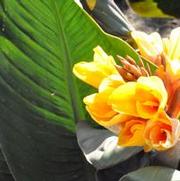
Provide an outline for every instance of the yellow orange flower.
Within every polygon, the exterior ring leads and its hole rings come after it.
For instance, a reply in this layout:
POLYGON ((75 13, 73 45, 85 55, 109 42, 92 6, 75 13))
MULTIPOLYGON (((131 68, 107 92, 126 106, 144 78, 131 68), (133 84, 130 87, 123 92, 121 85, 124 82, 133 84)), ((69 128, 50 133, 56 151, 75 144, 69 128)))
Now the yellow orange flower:
POLYGON ((92 62, 82 62, 75 64, 73 68, 73 72, 78 78, 87 83, 91 85, 96 88, 98 88, 102 80, 108 76, 114 74, 118 74, 118 73, 114 65, 115 65, 115 62, 112 56, 108 56, 103 50, 101 47, 97 46, 94 50, 94 61, 92 62))
POLYGON ((180 26, 172 31, 169 38, 165 38, 161 39, 160 35, 157 33, 156 32, 149 35, 143 32, 137 31, 132 32, 132 36, 135 41, 136 42, 141 55, 147 59, 159 65, 160 61, 161 58, 165 59, 166 63, 166 67, 167 71, 172 76, 180 77, 180 26))
POLYGON ((152 61, 154 62, 158 57, 158 56, 162 54, 163 50, 163 43, 161 38, 159 34, 156 32, 149 34, 149 35, 143 32, 139 31, 133 31, 131 34, 133 38, 137 44, 139 50, 141 55, 147 59, 152 61))
MULTIPOLYGON (((143 146, 145 151, 158 150, 160 151, 168 149, 175 145, 179 139, 180 133, 180 123, 178 119, 180 107, 180 77, 179 73, 180 51, 180 28, 173 31, 172 32, 169 39, 162 39, 158 33, 153 33, 150 35, 140 32, 133 32, 132 34, 136 41, 141 55, 158 65, 159 67, 154 76, 149 76, 148 72, 144 78, 141 74, 130 81, 131 80, 120 77, 130 72, 126 66, 122 67, 125 74, 122 74, 116 70, 120 70, 121 66, 116 64, 113 57, 107 55, 99 46, 94 49, 94 62, 80 62, 74 66, 73 71, 76 76, 82 80, 98 89, 97 93, 88 96, 83 99, 86 106, 86 109, 92 118, 99 124, 112 131, 118 135, 118 144, 125 147, 132 146, 143 146)), ((139 70, 139 66, 131 60, 132 64, 139 70)))
POLYGON ((103 80, 99 87, 99 92, 88 96, 84 98, 84 103, 86 104, 86 108, 89 113, 93 119, 101 125, 103 126, 107 126, 115 124, 116 121, 111 119, 117 114, 117 112, 113 110, 111 105, 109 104, 108 103, 109 97, 114 89, 118 87, 122 84, 124 83, 124 82, 119 74, 115 74, 108 77, 103 80))
POLYGON ((175 119, 171 119, 165 112, 161 112, 158 116, 153 119, 148 121, 145 130, 144 137, 146 141, 147 146, 145 146, 145 150, 148 151, 154 149, 159 150, 159 151, 168 149, 174 146, 178 140, 180 135, 180 124, 179 120, 175 119))
POLYGON ((138 82, 128 82, 120 86, 112 92, 112 93, 109 99, 109 104, 111 104, 114 110, 120 113, 131 115, 139 117, 146 119, 150 119, 151 118, 159 112, 159 111, 164 110, 167 102, 167 93, 163 83, 161 79, 155 76, 150 76, 152 77, 141 77, 136 81, 138 82))
POLYGON ((180 124, 179 120, 175 119, 171 119, 165 112, 161 112, 155 116, 153 119, 147 120, 149 119, 144 119, 137 117, 127 115, 119 114, 114 117, 116 120, 118 129, 116 129, 119 137, 118 141, 118 145, 127 147, 136 146, 143 146, 145 151, 149 151, 154 150, 162 151, 168 149, 172 147, 176 144, 179 139, 180 133, 180 124))

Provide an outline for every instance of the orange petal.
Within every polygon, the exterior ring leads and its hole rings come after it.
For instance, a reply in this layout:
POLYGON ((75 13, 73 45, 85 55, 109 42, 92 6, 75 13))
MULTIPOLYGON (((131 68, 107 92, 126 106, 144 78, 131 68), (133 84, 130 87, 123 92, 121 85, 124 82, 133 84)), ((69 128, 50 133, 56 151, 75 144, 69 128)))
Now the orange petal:
POLYGON ((108 105, 107 102, 109 96, 111 92, 112 91, 104 91, 100 93, 93 94, 84 98, 84 100, 83 100, 86 105, 86 108, 89 113, 94 120, 98 122, 98 123, 102 125, 102 123, 110 120, 113 116, 117 114, 114 110, 113 112, 111 105, 108 105))
MULTIPOLYGON (((147 124, 145 131, 145 136, 146 144, 149 145, 149 149, 153 149, 161 151, 161 150, 165 150, 170 148, 173 147, 179 138, 180 132, 180 124, 178 120, 172 119, 168 117, 168 116, 165 112, 161 112, 163 113, 160 113, 158 117, 157 117, 153 120, 148 121, 147 124)), ((148 149, 147 147, 146 149, 148 149)))
POLYGON ((125 122, 123 126, 122 124, 122 128, 119 135, 119 139, 118 144, 122 146, 144 146, 145 142, 145 140, 143 138, 146 122, 147 121, 139 118, 133 118, 128 121, 125 122))

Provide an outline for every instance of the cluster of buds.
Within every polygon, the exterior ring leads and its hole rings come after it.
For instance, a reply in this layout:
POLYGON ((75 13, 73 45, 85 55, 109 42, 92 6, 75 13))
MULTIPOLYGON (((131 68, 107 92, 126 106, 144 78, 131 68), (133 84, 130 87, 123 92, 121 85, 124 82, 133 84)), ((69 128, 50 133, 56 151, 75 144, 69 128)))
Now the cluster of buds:
POLYGON ((126 58, 120 57, 122 56, 117 55, 118 60, 120 61, 121 65, 115 65, 116 68, 119 73, 125 81, 134 81, 138 79, 138 78, 142 76, 146 76, 146 77, 151 75, 152 74, 150 68, 147 63, 147 69, 145 66, 142 60, 140 58, 139 65, 138 65, 134 59, 127 55, 126 58))

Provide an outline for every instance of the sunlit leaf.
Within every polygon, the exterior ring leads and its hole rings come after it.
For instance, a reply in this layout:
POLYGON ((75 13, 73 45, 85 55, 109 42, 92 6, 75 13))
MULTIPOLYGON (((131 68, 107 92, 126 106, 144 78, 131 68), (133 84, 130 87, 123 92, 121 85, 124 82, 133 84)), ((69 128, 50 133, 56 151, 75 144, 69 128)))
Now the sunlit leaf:
POLYGON ((91 181, 95 180, 92 168, 88 165, 80 151, 75 134, 75 126, 77 121, 85 118, 85 114, 83 109, 81 98, 88 93, 91 89, 84 86, 84 84, 77 83, 72 73, 72 68, 75 63, 82 60, 92 60, 93 54, 93 48, 99 45, 109 54, 125 56, 128 54, 138 61, 138 56, 133 49, 120 39, 105 34, 85 12, 72 0, 0 0, 0 26, 1 31, 0 44, 0 142, 4 156, 15 180, 20 181, 71 181, 91 181))

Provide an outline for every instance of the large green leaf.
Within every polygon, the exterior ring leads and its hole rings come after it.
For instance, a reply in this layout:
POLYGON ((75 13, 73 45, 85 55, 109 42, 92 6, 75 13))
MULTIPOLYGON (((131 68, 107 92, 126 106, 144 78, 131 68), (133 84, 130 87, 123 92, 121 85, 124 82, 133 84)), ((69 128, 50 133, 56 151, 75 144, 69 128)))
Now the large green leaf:
POLYGON ((103 47, 105 51, 113 55, 119 54, 122 56, 129 55, 137 60, 138 56, 128 45, 119 39, 108 35, 102 32, 92 19, 75 4, 73 0, 0 0, 0 26, 1 24, 0 50, 0 140, 3 153, 15 180, 20 181, 68 181, 72 180, 84 181, 88 180, 93 181, 94 179, 91 169, 84 160, 77 143, 75 132, 75 124, 77 120, 84 119, 84 113, 81 104, 81 97, 91 91, 81 84, 77 84, 72 74, 72 67, 75 62, 82 60, 92 60, 92 50, 95 46, 99 45, 103 47))
POLYGON ((11 174, 7 164, 3 155, 0 149, 0 180, 3 181, 14 181, 14 180, 11 174))

